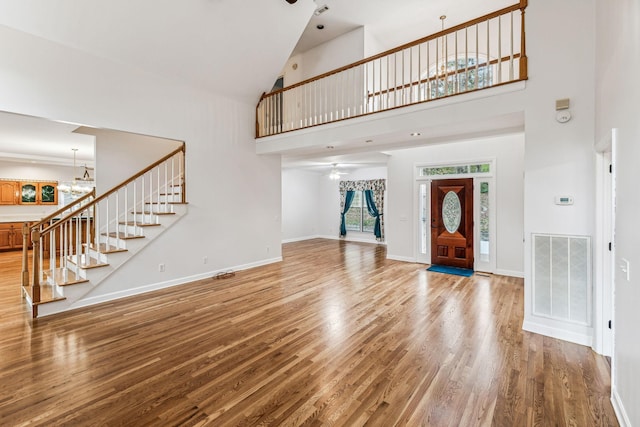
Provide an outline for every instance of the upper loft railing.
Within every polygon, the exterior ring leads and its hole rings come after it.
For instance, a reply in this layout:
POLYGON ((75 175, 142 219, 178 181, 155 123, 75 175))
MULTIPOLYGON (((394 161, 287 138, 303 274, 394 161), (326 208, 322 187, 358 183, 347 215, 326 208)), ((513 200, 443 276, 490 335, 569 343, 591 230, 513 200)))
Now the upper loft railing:
POLYGON ((525 41, 525 10, 528 0, 522 0, 516 4, 382 53, 262 96, 257 106, 256 123, 256 138, 264 137, 361 116, 469 92, 493 87, 527 79, 527 61, 525 41))

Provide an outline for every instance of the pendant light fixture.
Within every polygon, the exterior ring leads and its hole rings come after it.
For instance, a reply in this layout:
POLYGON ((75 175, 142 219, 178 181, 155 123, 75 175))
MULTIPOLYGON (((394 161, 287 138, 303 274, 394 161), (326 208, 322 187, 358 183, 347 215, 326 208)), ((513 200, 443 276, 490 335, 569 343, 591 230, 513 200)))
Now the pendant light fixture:
POLYGON ((68 181, 60 183, 57 187, 59 191, 67 194, 78 195, 82 195, 92 191, 93 187, 93 179, 91 179, 88 173, 88 169, 85 165, 85 170, 83 178, 74 177, 78 175, 76 172, 77 167, 76 164, 77 148, 72 148, 73 154, 73 170, 74 178, 72 181, 68 181), (78 183, 78 180, 82 181, 82 183, 78 183))
MULTIPOLYGON (((440 76, 445 79, 447 72, 447 60, 445 57, 445 40, 446 36, 444 34, 441 39, 441 53, 442 63, 439 69, 440 76)), ((440 16, 441 24, 441 30, 443 33, 444 29, 444 24, 446 19, 446 15, 442 15, 440 16)))

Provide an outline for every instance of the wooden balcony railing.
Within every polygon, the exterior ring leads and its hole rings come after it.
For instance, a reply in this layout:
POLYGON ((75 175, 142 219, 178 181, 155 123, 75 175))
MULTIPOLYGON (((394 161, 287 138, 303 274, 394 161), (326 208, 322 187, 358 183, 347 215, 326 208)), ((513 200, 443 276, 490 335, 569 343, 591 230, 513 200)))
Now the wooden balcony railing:
POLYGON ((528 0, 522 0, 516 4, 393 49, 262 96, 257 106, 256 119, 256 138, 264 137, 361 116, 493 87, 527 79, 527 61, 525 41, 525 11, 528 0))
POLYGON ((77 200, 34 224, 27 223, 23 224, 23 249, 22 288, 32 308, 33 318, 37 317, 39 304, 64 298, 62 290, 64 286, 85 281, 83 270, 106 265, 106 255, 123 250, 125 240, 144 236, 137 235, 141 227, 152 225, 158 215, 172 214, 172 204, 185 203, 185 144, 181 146, 100 196, 96 196, 95 189, 77 200), (29 241, 33 244, 31 262, 29 262, 29 241), (47 287, 45 296, 41 293, 43 286, 47 287))

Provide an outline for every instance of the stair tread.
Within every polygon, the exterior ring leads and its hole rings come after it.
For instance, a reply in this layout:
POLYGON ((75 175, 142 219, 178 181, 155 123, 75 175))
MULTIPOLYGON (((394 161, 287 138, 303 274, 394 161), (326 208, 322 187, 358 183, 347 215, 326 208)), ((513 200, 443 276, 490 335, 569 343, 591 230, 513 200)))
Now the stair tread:
POLYGON ((143 212, 141 211, 137 211, 139 212, 132 212, 133 214, 148 215, 175 215, 175 212, 151 212, 147 211, 143 212))
POLYGON ((167 205, 182 204, 188 204, 188 202, 145 202, 146 205, 162 205, 169 204, 167 205))
POLYGON ((40 301, 36 303, 33 303, 32 291, 31 287, 21 287, 25 293, 27 298, 32 305, 40 305, 57 301, 65 300, 66 297, 58 295, 55 290, 55 286, 47 284, 40 284, 40 301))
POLYGON ((126 234, 121 232, 115 233, 117 232, 112 232, 108 234, 102 233, 103 236, 105 236, 117 238, 124 240, 143 238, 146 236, 142 235, 136 235, 126 234))
POLYGON ((87 256, 85 255, 81 255, 81 263, 77 263, 77 255, 72 255, 68 257, 69 262, 75 264, 80 268, 84 269, 88 269, 108 266, 110 264, 101 262, 94 258, 88 257, 89 261, 87 264, 86 260, 87 256))
POLYGON ((159 226, 162 224, 156 223, 147 223, 141 222, 129 221, 125 222, 123 221, 118 223, 122 225, 135 226, 144 227, 155 226, 159 226))
MULTIPOLYGON (((127 251, 127 249, 125 248, 119 248, 115 246, 104 244, 106 243, 101 243, 98 248, 97 252, 98 252, 102 254, 107 254, 127 251)), ((93 250, 96 250, 94 244, 89 244, 89 248, 93 250)), ((86 246, 86 244, 83 245, 86 246)))
POLYGON ((76 284, 84 283, 89 281, 88 279, 77 277, 74 272, 68 269, 61 268, 57 268, 53 271, 49 270, 44 271, 44 273, 47 278, 49 283, 53 285, 54 284, 60 286, 66 286, 76 284), (50 282, 53 281, 53 283, 50 282))

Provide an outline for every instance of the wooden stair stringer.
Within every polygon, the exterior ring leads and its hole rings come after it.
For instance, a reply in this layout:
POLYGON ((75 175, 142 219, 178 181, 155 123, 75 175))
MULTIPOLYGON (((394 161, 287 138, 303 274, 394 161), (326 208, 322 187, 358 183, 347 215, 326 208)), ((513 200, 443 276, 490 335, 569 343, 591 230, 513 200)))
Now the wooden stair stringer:
POLYGON ((184 208, 177 209, 176 215, 161 216, 160 221, 160 226, 145 228, 145 238, 126 240, 126 250, 107 254, 108 265, 103 267, 85 270, 84 274, 89 281, 71 286, 59 287, 60 293, 64 299, 58 300, 39 307, 39 317, 70 310, 110 300, 103 297, 93 299, 92 294, 107 279, 120 268, 132 260, 146 248, 153 244, 156 239, 178 222, 187 214, 187 207, 183 204, 184 208))

